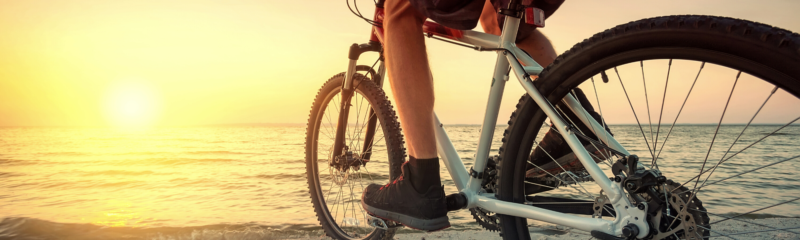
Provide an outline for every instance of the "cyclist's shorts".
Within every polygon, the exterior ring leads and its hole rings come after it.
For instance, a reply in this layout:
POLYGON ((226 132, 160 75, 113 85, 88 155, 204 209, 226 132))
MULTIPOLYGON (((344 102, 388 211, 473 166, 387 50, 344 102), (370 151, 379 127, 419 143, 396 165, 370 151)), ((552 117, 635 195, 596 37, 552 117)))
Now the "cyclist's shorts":
MULTIPOLYGON (((475 28, 479 20, 485 1, 486 0, 409 0, 412 6, 425 16, 445 26, 456 29, 467 30, 475 28)), ((546 18, 552 15, 560 6, 564 0, 532 0, 532 6, 543 10, 546 18)), ((527 38, 536 27, 535 26, 522 23, 517 36, 517 41, 527 38)), ((510 0, 490 0, 495 10, 508 7, 510 0)), ((498 23, 502 30, 505 15, 497 14, 498 23)))

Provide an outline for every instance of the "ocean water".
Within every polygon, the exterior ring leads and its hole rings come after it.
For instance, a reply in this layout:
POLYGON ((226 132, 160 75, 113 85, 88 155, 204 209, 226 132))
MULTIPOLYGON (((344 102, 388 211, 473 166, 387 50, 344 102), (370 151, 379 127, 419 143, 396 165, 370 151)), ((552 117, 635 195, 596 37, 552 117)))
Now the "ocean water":
MULTIPOLYGON (((122 131, 106 128, 0 128, 0 239, 72 238, 77 239, 208 239, 224 236, 228 239, 277 238, 296 236, 318 237, 322 234, 310 201, 305 175, 304 146, 305 126, 227 126, 158 128, 142 131, 122 131)), ((742 213, 800 197, 800 159, 794 159, 704 188, 698 196, 710 212, 721 214, 742 213)), ((673 130, 658 160, 661 171, 670 178, 684 181, 698 174, 715 132, 715 125, 678 125, 673 130)), ((800 154, 800 126, 791 125, 723 163, 710 178, 711 182, 800 154)), ((480 125, 455 125, 445 127, 467 167, 472 166, 480 125)), ((637 125, 616 125, 611 127, 617 139, 646 163, 652 158, 637 125)), ((744 125, 722 125, 708 156, 707 168, 719 162, 744 125)), ((731 149, 729 156, 776 129, 781 125, 755 125, 750 127, 731 149)), ((800 217, 800 202, 795 201, 750 214, 754 217, 773 216, 800 217)), ((454 229, 479 229, 467 210, 449 214, 454 229)), ((573 188, 562 188, 546 194, 585 199, 586 195, 573 188)), ((496 154, 505 126, 497 126, 491 154, 496 154)), ((582 184, 587 191, 597 195, 600 189, 589 182, 582 184)), ((451 181, 443 174, 447 193, 456 191, 451 181)), ((665 127, 659 134, 659 142, 663 141, 667 132, 665 127)), ((651 139, 649 131, 645 129, 645 135, 651 139)))

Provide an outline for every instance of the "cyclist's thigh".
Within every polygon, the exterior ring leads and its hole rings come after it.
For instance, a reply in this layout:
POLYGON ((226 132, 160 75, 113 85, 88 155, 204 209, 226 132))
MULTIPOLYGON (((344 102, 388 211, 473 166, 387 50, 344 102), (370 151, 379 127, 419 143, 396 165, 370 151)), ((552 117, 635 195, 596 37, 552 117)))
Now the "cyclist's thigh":
MULTIPOLYGON (((422 14, 417 11, 411 4, 409 0, 387 0, 384 4, 385 13, 386 21, 401 21, 411 19, 421 22, 425 21, 426 17, 422 14)), ((421 28, 419 31, 421 32, 421 28)))

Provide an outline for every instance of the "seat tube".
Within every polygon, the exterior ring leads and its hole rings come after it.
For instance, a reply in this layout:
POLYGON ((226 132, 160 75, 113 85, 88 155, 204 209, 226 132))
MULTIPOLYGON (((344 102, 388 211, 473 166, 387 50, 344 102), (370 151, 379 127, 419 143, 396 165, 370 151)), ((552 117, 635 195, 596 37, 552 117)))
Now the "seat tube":
MULTIPOLYGON (((498 52, 494 75, 491 81, 491 88, 485 112, 485 116, 481 128, 480 139, 476 153, 472 174, 478 174, 482 177, 487 162, 497 121, 505 85, 509 66, 507 61, 503 53, 498 52)), ((467 187, 472 193, 476 192, 480 189, 482 180, 473 176, 469 182, 467 187)))
MULTIPOLYGON (((467 186, 468 192, 475 193, 480 189, 483 175, 488 158, 497 121, 505 84, 508 78, 509 64, 505 55, 508 54, 502 51, 497 53, 497 58, 491 85, 489 97, 486 108, 484 120, 482 124, 480 139, 475 157, 475 162, 473 166, 473 171, 469 172, 473 175, 467 186)), ((500 44, 502 48, 509 39, 516 39, 518 25, 520 19, 506 16, 506 23, 500 38, 500 44), (513 18, 517 21, 508 21, 513 18)), ((511 47, 514 47, 512 42, 511 47)))

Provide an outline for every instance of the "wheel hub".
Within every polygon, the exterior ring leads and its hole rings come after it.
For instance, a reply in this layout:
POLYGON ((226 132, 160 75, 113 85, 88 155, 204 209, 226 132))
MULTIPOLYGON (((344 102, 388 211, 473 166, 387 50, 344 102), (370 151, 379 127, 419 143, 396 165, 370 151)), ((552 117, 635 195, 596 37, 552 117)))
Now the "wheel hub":
POLYGON ((360 168, 360 167, 365 165, 366 161, 363 160, 360 155, 356 154, 352 151, 350 151, 348 147, 344 146, 342 153, 342 155, 333 157, 330 165, 340 171, 345 172, 351 168, 357 172, 360 168))

